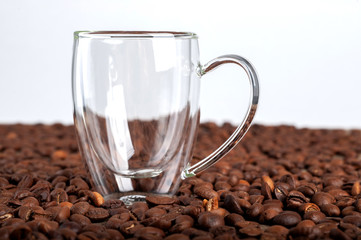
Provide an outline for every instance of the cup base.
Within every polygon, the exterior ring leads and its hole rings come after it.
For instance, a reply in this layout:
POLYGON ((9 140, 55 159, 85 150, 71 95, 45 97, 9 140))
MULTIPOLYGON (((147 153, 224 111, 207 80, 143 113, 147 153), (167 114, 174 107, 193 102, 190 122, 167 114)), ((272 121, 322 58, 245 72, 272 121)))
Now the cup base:
POLYGON ((129 206, 136 202, 145 202, 147 196, 166 196, 168 197, 172 195, 164 194, 145 193, 141 192, 128 192, 126 193, 115 193, 104 196, 105 201, 106 200, 111 199, 118 199, 124 202, 125 205, 129 206))

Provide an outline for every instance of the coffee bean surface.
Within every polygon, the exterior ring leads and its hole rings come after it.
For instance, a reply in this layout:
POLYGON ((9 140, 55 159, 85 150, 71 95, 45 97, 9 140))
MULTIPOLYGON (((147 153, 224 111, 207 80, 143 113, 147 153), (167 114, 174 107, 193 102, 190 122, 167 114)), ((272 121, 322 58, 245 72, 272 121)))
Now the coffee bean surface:
MULTIPOLYGON (((183 180, 175 197, 150 195, 144 201, 128 206, 118 199, 107 199, 94 188, 79 153, 74 128, 60 124, 46 125, 2 124, 0 130, 0 239, 7 239, 178 239, 331 239, 361 239, 361 130, 300 129, 290 126, 271 126, 253 125, 243 140, 227 156, 205 171, 194 177, 183 180)), ((211 123, 200 124, 198 139, 194 151, 192 164, 204 158, 225 141, 236 127, 226 123, 221 126, 211 123)), ((156 186, 155 182, 138 180, 139 189, 148 190, 156 186)))

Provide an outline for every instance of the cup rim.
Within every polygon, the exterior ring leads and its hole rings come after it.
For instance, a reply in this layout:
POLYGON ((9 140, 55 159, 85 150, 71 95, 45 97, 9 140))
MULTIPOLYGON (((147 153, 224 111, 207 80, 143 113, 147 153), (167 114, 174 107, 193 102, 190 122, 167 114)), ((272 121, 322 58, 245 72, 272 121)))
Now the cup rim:
POLYGON ((173 38, 190 39, 194 39, 198 38, 197 34, 190 32, 163 31, 132 31, 110 30, 100 30, 98 31, 75 31, 74 33, 74 37, 75 39, 82 38, 98 38, 102 39, 113 38, 125 38, 136 39, 143 38, 147 39, 158 38, 173 38))

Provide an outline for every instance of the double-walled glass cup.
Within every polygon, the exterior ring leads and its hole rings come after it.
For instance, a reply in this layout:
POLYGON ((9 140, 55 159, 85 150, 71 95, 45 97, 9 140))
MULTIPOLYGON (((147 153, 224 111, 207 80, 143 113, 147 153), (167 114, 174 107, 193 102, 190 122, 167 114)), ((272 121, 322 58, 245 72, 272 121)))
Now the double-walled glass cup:
POLYGON ((200 65, 197 34, 185 32, 136 32, 114 31, 75 31, 73 65, 73 86, 74 120, 82 155, 95 189, 106 197, 118 198, 129 204, 135 201, 141 201, 148 195, 155 194, 171 196, 177 192, 181 179, 193 176, 207 168, 226 155, 240 140, 249 128, 257 107, 259 92, 257 76, 253 67, 248 61, 238 55, 227 55, 216 58, 205 65, 200 65), (251 96, 249 108, 242 122, 227 141, 206 158, 193 165, 189 165, 199 122, 200 77, 224 63, 233 63, 242 67, 246 72, 250 81, 251 96))

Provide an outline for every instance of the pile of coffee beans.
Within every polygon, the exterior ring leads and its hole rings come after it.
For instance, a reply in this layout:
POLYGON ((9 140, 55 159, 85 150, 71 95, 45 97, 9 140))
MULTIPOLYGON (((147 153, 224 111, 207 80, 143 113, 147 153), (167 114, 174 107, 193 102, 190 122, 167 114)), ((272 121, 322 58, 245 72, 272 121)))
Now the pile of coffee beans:
MULTIPOLYGON (((361 130, 300 129, 290 126, 278 126, 274 127, 253 125, 241 143, 225 158, 196 177, 189 178, 183 181, 175 197, 148 196, 145 202, 138 202, 128 207, 116 199, 105 199, 91 187, 90 182, 80 157, 73 127, 59 124, 49 125, 14 125, 0 125, 0 239, 77 239, 81 240, 96 239, 193 239, 197 240, 218 239, 361 239, 361 130)), ((222 143, 235 128, 229 123, 219 127, 213 123, 200 124, 198 142, 195 148, 193 162, 199 161, 222 143)))

